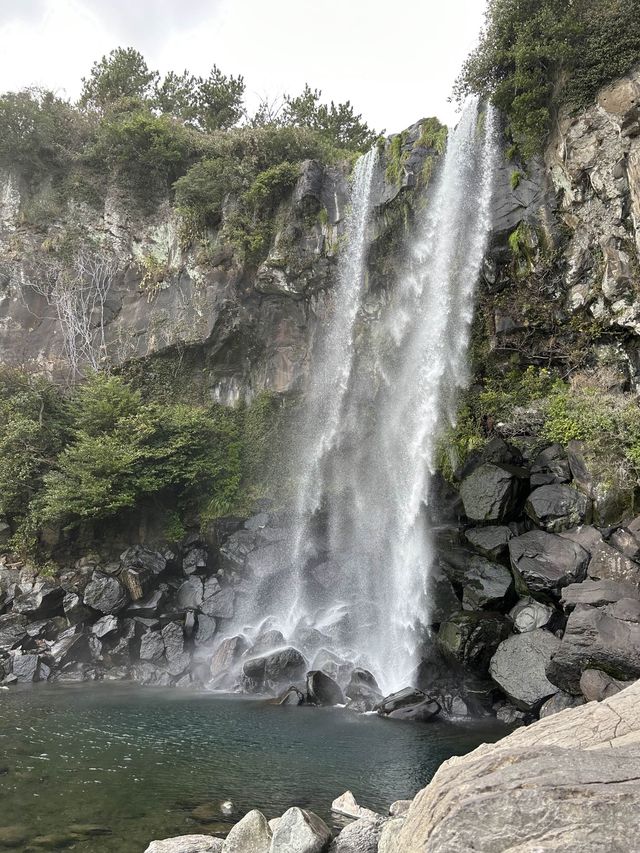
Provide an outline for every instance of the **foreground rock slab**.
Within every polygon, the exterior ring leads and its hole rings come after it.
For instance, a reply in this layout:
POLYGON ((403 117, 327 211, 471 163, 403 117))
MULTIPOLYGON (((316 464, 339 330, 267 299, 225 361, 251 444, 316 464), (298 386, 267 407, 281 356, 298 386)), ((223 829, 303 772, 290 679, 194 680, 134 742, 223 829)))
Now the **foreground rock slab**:
POLYGON ((405 818, 396 818, 385 825, 379 847, 380 853, 465 853, 472 850, 482 853, 550 853, 556 851, 591 853, 633 850, 640 825, 640 684, 636 683, 607 700, 564 711, 515 732, 494 745, 484 745, 463 757, 454 757, 442 765, 429 785, 416 796, 405 818))
POLYGON ((162 840, 152 841, 150 845, 146 849, 145 853, 220 853, 223 848, 223 840, 205 835, 184 835, 162 840))

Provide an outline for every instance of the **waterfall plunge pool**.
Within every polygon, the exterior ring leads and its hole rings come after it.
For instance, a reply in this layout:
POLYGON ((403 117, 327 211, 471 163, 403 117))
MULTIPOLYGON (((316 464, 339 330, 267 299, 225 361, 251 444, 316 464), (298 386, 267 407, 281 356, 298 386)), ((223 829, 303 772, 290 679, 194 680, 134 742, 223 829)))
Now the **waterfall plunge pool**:
POLYGON ((403 723, 352 714, 339 709, 270 706, 261 701, 209 693, 136 687, 122 684, 82 685, 43 685, 0 692, 0 849, 34 851, 67 849, 89 853, 143 853, 151 839, 191 833, 223 834, 230 828, 219 808, 228 799, 236 806, 231 822, 257 806, 271 819, 294 804, 312 810, 331 822, 330 803, 347 789, 352 790, 360 804, 385 813, 392 801, 413 796, 432 776, 442 761, 453 755, 464 754, 481 743, 500 739, 509 729, 494 722, 469 725, 403 723))

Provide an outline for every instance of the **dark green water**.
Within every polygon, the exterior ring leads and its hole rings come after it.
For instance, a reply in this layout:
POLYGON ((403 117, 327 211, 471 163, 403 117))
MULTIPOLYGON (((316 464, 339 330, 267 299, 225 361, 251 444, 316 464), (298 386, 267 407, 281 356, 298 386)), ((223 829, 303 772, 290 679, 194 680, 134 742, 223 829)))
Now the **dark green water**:
POLYGON ((223 833, 227 828, 218 805, 227 798, 235 803, 235 820, 255 806, 272 818, 293 804, 312 809, 328 820, 331 800, 349 788, 361 804, 385 812, 392 800, 409 797, 424 786, 444 759, 506 734, 505 727, 400 723, 328 709, 272 707, 256 701, 180 691, 145 689, 110 684, 97 686, 40 686, 25 690, 0 691, 0 849, 13 838, 14 848, 24 851, 67 849, 93 853, 142 853, 151 839, 193 832, 223 833), (191 812, 204 805, 206 814, 210 822, 198 822, 191 812), (87 835, 89 829, 77 824, 92 824, 110 833, 87 835))

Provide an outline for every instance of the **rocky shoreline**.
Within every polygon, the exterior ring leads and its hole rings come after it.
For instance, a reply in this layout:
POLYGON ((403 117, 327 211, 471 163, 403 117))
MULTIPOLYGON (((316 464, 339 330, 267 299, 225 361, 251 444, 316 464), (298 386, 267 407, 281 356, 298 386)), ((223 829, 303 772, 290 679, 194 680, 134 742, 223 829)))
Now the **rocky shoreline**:
POLYGON ((144 853, 338 853, 463 853, 470 850, 492 853, 517 850, 543 853, 578 849, 590 853, 606 849, 623 853, 635 849, 634 835, 640 828, 640 789, 636 783, 640 775, 640 682, 635 683, 611 698, 564 711, 511 734, 494 744, 484 744, 469 754, 444 761, 430 783, 411 800, 394 802, 385 816, 359 807, 350 791, 333 802, 331 809, 353 820, 335 836, 318 816, 294 806, 280 818, 268 821, 257 809, 249 812, 232 829, 225 840, 204 835, 192 835, 152 842, 144 853))
MULTIPOLYGON (((640 674, 640 518, 616 517, 615 496, 595 488, 578 446, 532 445, 521 450, 496 436, 457 473, 457 490, 441 480, 430 504, 438 510, 431 520, 438 554, 430 579, 430 638, 411 686, 385 698, 371 672, 333 652, 332 646, 348 628, 348 613, 321 631, 303 624, 287 639, 265 617, 252 636, 231 632, 244 595, 272 571, 288 534, 285 514, 270 511, 266 503, 249 519, 223 519, 201 534, 192 534, 178 547, 153 550, 140 544, 130 547, 116 561, 87 555, 52 579, 5 556, 0 563, 0 684, 128 678, 144 685, 187 687, 199 686, 259 693, 285 704, 345 705, 355 712, 375 710, 391 718, 425 720, 437 716, 459 718, 495 715, 506 724, 525 724, 568 707, 611 696, 640 674)), ((340 565, 327 552, 313 569, 320 582, 328 582, 340 565)))

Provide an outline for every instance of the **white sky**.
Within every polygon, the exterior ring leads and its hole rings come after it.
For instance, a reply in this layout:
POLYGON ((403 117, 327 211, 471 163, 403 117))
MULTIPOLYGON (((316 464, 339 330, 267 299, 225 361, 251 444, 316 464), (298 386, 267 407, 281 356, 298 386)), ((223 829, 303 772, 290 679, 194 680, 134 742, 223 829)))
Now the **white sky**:
POLYGON ((40 84, 74 99, 79 93, 81 77, 86 75, 94 61, 117 46, 134 46, 143 53, 149 65, 163 72, 188 70, 204 76, 215 62, 225 73, 244 74, 249 109, 256 106, 260 96, 274 97, 284 92, 296 95, 306 83, 323 91, 323 100, 350 101, 374 129, 395 133, 424 116, 435 115, 448 123, 455 122, 455 107, 446 100, 466 54, 475 44, 483 19, 485 0, 247 0, 0 0, 0 92, 40 84))

